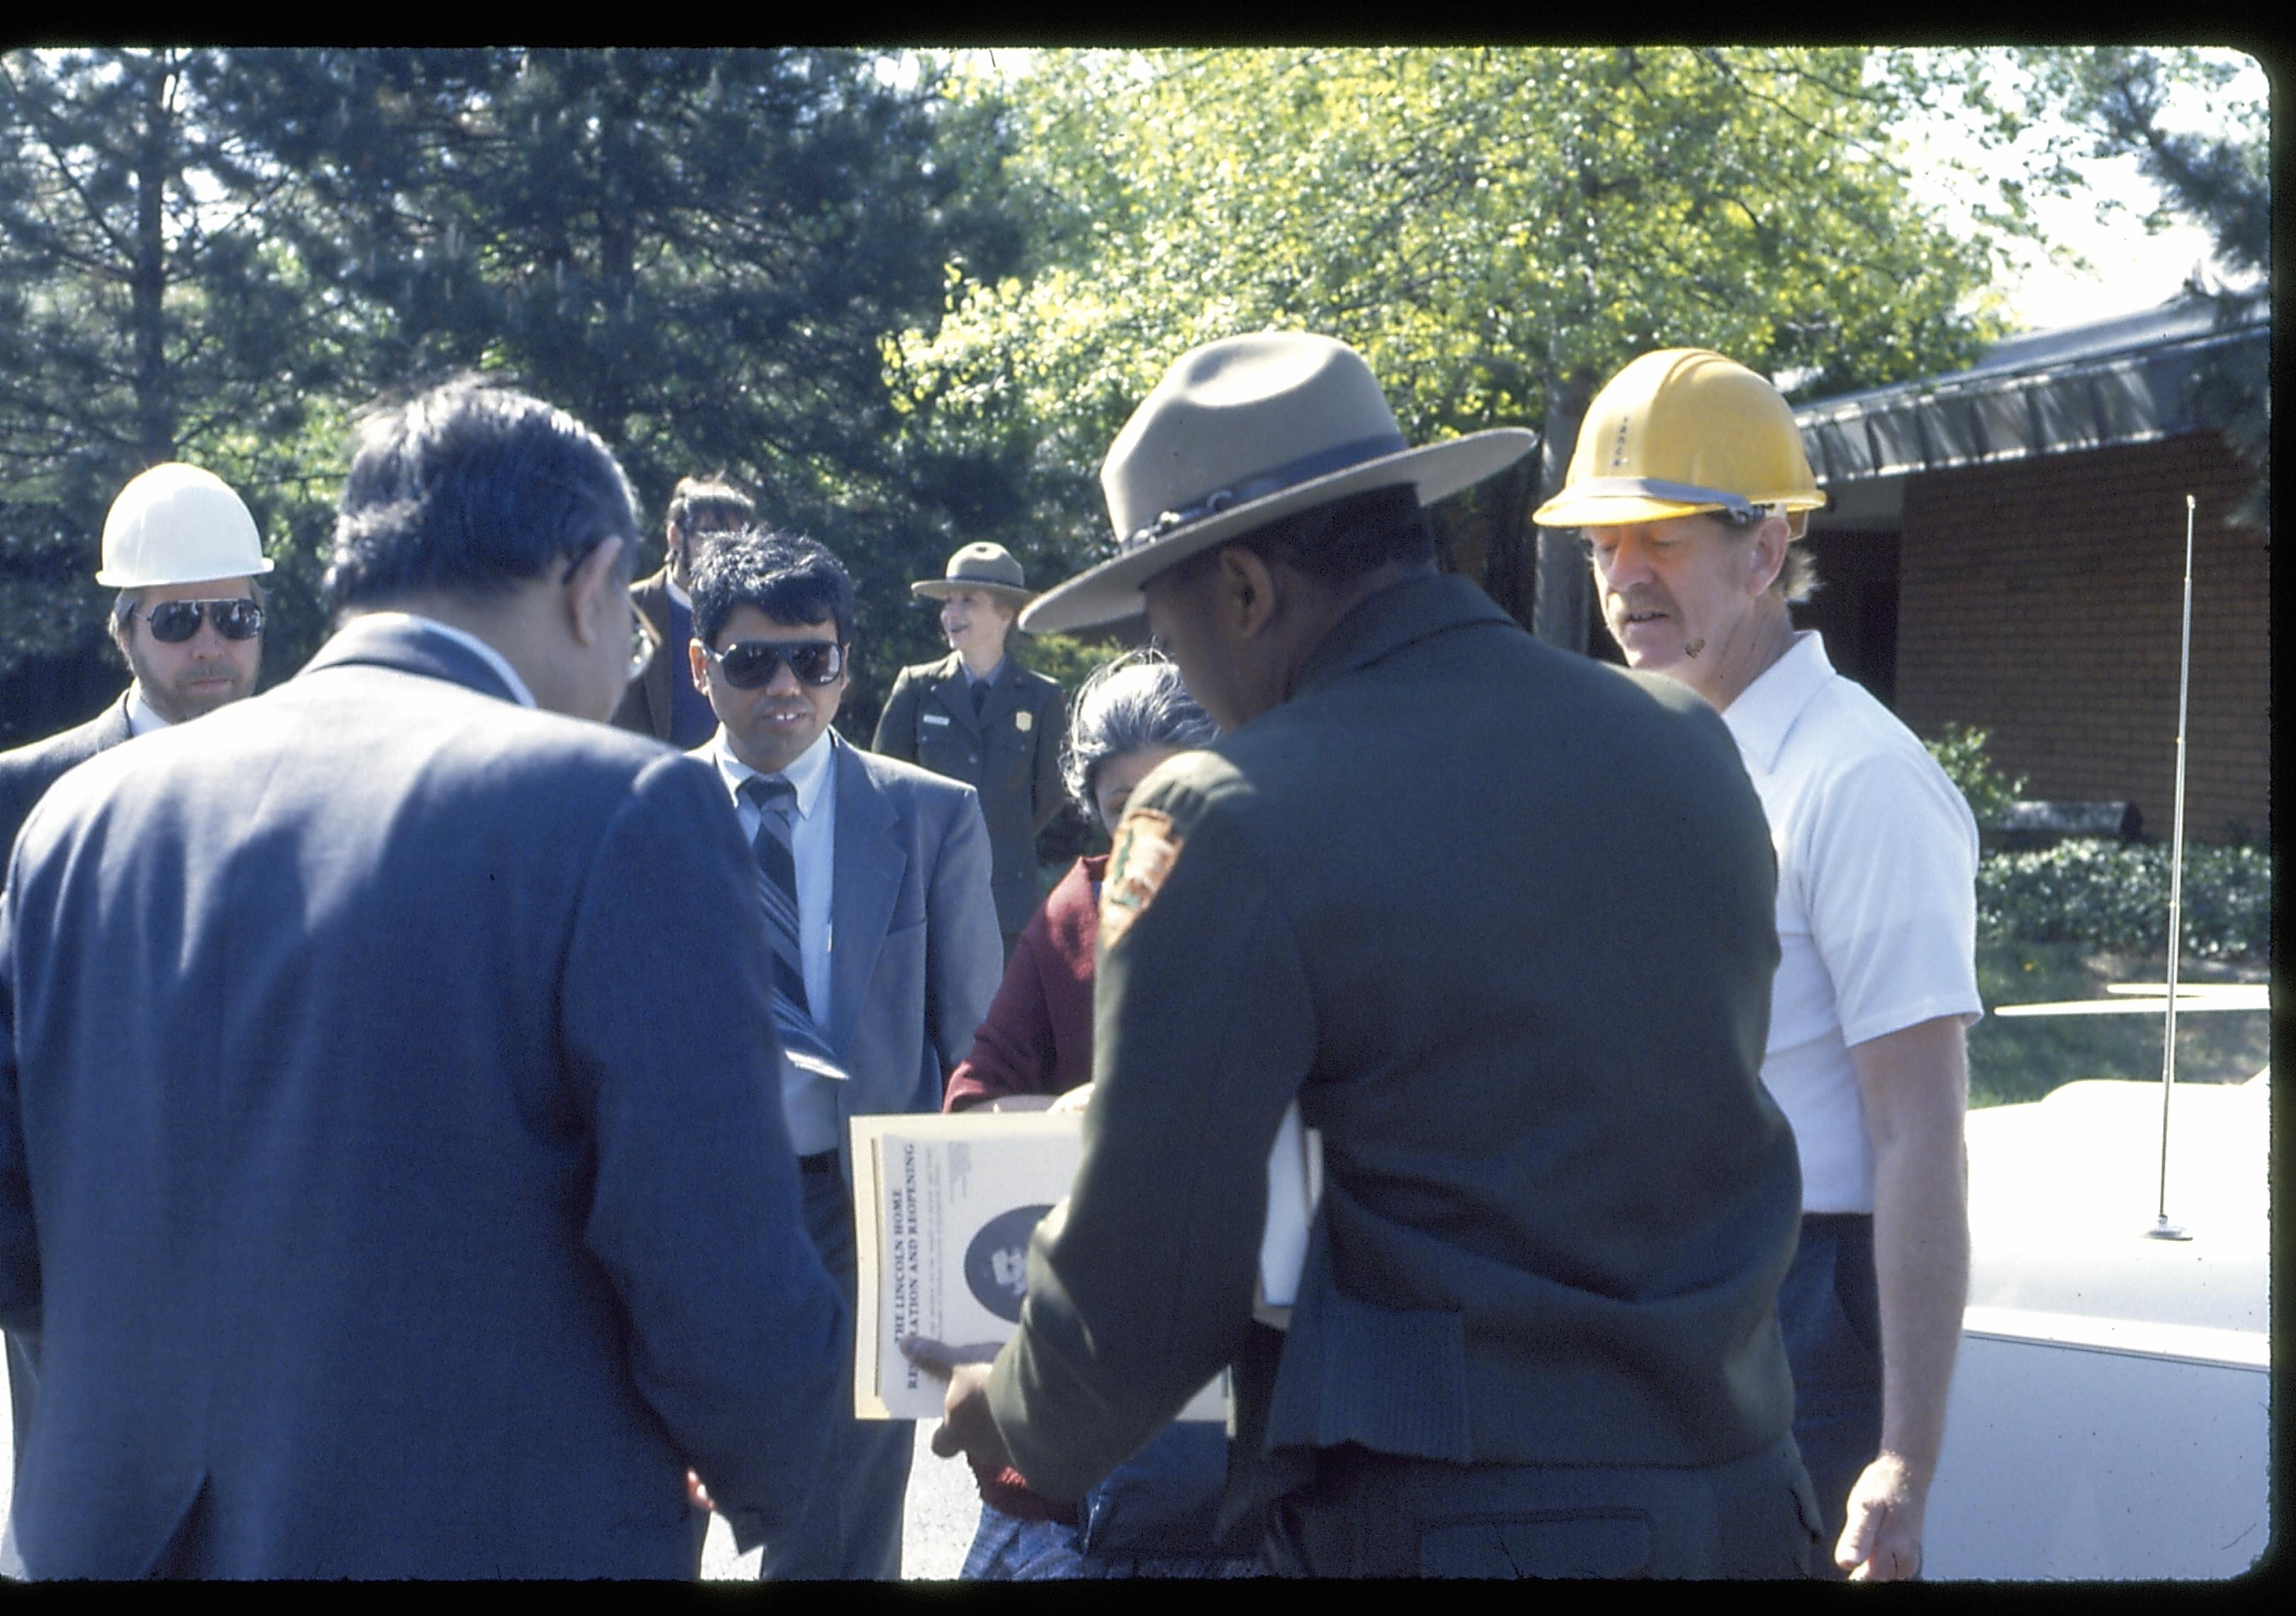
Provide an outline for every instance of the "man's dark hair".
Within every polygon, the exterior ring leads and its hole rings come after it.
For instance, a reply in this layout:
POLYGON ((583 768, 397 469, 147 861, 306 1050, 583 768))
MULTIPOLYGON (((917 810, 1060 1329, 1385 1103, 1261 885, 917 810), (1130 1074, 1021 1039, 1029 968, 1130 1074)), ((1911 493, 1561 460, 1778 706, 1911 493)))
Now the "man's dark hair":
POLYGON ((1232 544, 1250 550, 1271 565, 1280 561, 1328 587, 1344 586, 1383 563, 1435 561, 1434 538, 1414 487, 1406 483, 1363 491, 1274 520, 1177 564, 1182 576, 1210 567, 1220 550, 1232 544))
POLYGON ((722 532, 754 525, 755 505, 750 496, 730 485, 722 472, 707 478, 684 477, 676 487, 667 507, 666 526, 689 537, 700 531, 722 532))
POLYGON ((718 650, 718 637, 736 609, 746 605, 782 622, 816 624, 834 619, 839 642, 852 644, 855 596, 850 578, 834 554, 815 540, 746 527, 717 536, 695 565, 692 591, 695 634, 704 645, 718 650))
POLYGON ((371 605, 412 593, 439 590, 468 596, 492 596, 586 554, 608 537, 626 540, 619 567, 625 582, 636 551, 635 499, 623 472, 603 441, 571 415, 522 394, 467 376, 366 415, 357 432, 352 463, 343 488, 324 592, 334 608, 371 605))

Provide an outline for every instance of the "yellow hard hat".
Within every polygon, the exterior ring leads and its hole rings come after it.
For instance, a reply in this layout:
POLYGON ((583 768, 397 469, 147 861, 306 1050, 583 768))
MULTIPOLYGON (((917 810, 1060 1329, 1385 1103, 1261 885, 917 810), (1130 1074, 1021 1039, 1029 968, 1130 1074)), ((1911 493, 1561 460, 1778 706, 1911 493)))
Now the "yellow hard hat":
POLYGON ((1628 364, 1603 387, 1588 406, 1562 489, 1532 514, 1538 524, 1562 527, 1620 526, 1720 510, 1744 517, 1765 506, 1799 513, 1823 507, 1827 497, 1816 486, 1791 408, 1775 386, 1754 372, 1710 349, 1674 349, 1644 354, 1628 364))

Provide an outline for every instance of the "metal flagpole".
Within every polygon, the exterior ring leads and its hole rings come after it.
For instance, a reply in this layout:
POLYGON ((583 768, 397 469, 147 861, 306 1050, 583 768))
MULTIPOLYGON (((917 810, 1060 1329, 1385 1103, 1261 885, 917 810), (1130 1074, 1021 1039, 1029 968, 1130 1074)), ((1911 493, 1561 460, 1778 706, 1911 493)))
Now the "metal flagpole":
POLYGON ((2161 1153, 2156 1224, 2147 1232, 2151 1237, 2169 1240, 2190 1240, 2189 1233, 2165 1217, 2169 1153, 2169 1103, 2175 1079, 2177 995, 2181 939, 2180 913, 2190 640, 2193 587, 2192 566, 2195 501, 2188 492, 2185 497, 2187 518, 2172 836, 2172 865, 2166 981, 2168 990, 2162 1079, 2161 1153))

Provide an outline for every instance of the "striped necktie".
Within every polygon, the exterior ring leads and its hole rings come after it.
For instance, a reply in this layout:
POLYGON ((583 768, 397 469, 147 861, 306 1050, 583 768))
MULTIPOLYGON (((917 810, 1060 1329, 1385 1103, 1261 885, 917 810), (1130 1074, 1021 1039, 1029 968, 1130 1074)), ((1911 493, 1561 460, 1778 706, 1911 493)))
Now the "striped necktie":
POLYGON ((738 789, 759 810, 760 822, 751 847, 758 872, 758 887, 774 960, 775 1019, 785 1047, 834 1064, 834 1059, 812 1013, 805 982, 800 943, 800 912, 792 842, 796 789, 784 778, 751 775, 738 789))

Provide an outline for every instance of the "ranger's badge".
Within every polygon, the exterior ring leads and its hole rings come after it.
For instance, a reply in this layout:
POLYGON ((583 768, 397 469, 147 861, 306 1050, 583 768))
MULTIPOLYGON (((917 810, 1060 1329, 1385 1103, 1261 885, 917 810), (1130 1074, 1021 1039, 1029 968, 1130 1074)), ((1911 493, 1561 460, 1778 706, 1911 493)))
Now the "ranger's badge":
POLYGON ((1032 728, 1033 718, 1029 712, 1023 710, 1014 714, 1014 723, 1017 729, 1024 734, 1032 728))
POLYGON ((1128 812, 1119 825, 1103 881, 1099 923, 1099 945, 1104 950, 1113 946, 1151 904, 1176 861, 1183 845, 1169 816, 1155 809, 1136 808, 1128 812))

